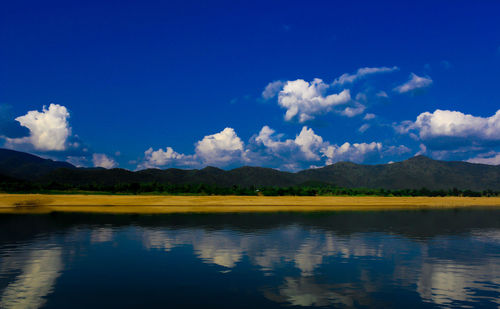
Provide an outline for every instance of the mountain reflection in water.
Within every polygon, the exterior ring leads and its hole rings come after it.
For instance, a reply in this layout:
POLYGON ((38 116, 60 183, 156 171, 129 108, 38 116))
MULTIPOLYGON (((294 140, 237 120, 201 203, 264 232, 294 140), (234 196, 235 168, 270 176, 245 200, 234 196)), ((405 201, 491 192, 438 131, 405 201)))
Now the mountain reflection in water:
POLYGON ((151 216, 60 214, 24 216, 0 215, 0 308, 52 308, 121 307, 222 307, 275 308, 283 306, 314 307, 332 306, 337 307, 459 307, 474 306, 498 308, 500 304, 500 209, 465 209, 432 211, 348 212, 297 214, 257 214, 173 215, 151 216))

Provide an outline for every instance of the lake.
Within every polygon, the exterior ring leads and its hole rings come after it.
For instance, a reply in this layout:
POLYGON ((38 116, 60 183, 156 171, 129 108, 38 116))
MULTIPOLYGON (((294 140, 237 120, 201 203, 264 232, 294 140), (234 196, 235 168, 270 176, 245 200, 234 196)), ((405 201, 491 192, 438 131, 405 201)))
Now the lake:
POLYGON ((121 215, 103 215, 60 213, 41 215, 0 215, 0 307, 8 308, 255 308, 357 307, 362 308, 451 308, 461 307, 500 308, 500 209, 466 209, 455 210, 431 210, 409 211, 221 214, 121 215))

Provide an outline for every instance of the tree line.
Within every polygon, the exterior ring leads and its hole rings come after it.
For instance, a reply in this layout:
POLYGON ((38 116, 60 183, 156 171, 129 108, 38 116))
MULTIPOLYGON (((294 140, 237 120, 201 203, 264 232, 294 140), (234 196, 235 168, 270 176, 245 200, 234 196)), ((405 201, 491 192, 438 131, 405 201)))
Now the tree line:
POLYGON ((447 190, 434 190, 426 188, 416 189, 400 189, 396 190, 382 189, 358 188, 346 188, 329 185, 304 185, 285 187, 269 186, 271 187, 262 187, 252 186, 248 187, 234 186, 228 187, 204 184, 164 184, 155 182, 147 183, 122 183, 111 185, 104 185, 95 183, 91 184, 73 185, 54 182, 46 183, 40 183, 17 181, 5 181, 0 183, 0 191, 7 193, 77 193, 86 192, 90 193, 127 194, 155 194, 178 195, 230 195, 253 196, 261 195, 266 196, 426 196, 433 197, 456 196, 481 197, 500 196, 500 191, 486 190, 482 191, 462 190, 455 188, 447 190))

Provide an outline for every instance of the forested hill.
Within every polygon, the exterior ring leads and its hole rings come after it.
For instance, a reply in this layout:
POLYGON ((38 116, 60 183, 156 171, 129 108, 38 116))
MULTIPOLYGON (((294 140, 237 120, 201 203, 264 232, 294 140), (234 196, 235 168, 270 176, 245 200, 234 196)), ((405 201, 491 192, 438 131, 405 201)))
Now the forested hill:
POLYGON ((0 175, 19 179, 30 180, 35 180, 40 178, 59 168, 75 169, 76 167, 66 162, 52 161, 54 160, 40 158, 40 157, 23 152, 16 151, 0 148, 0 175))
POLYGON ((115 186, 120 184, 143 183, 174 184, 203 184, 224 187, 238 186, 243 187, 284 187, 305 185, 312 186, 329 185, 348 188, 353 188, 414 189, 427 188, 433 190, 446 190, 454 188, 477 191, 488 190, 500 191, 500 166, 495 166, 462 162, 437 161, 423 156, 417 156, 401 162, 377 165, 363 165, 346 162, 341 162, 320 168, 304 170, 296 173, 284 172, 268 168, 256 167, 242 167, 226 171, 215 167, 189 170, 169 168, 164 170, 156 169, 148 169, 135 172, 123 169, 78 168, 68 163, 49 160, 25 153, 0 148, 0 181, 15 179, 39 183, 55 183, 77 187, 92 185, 101 186, 115 186))

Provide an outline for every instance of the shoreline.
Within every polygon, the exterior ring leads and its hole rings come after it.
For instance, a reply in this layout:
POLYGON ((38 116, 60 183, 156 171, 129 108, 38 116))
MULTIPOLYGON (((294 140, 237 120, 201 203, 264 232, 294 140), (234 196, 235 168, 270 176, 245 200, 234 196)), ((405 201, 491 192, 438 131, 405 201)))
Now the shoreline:
POLYGON ((164 196, 136 195, 57 195, 35 194, 0 194, 0 214, 30 214, 60 212, 98 213, 117 214, 161 214, 184 213, 226 213, 249 212, 307 212, 330 211, 358 211, 448 209, 487 207, 500 207, 500 197, 407 197, 341 196, 317 196, 312 197, 294 196, 164 196))

